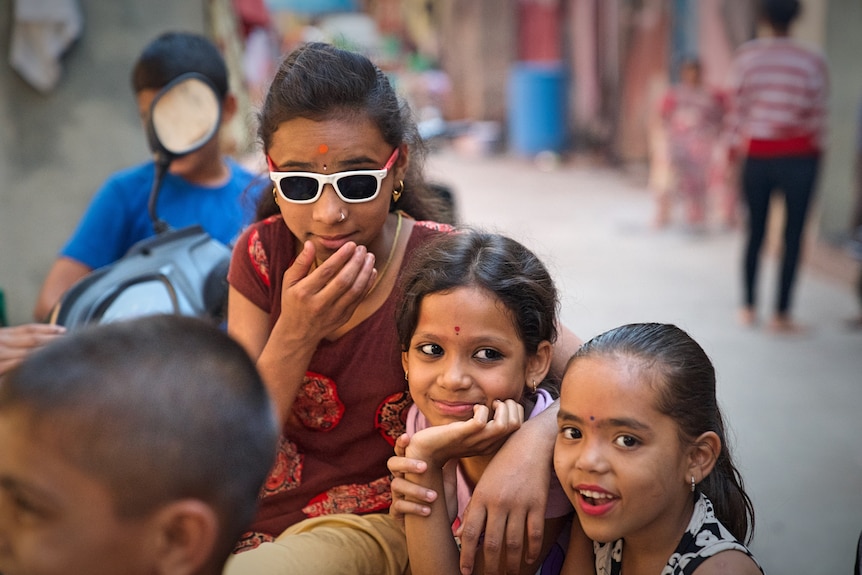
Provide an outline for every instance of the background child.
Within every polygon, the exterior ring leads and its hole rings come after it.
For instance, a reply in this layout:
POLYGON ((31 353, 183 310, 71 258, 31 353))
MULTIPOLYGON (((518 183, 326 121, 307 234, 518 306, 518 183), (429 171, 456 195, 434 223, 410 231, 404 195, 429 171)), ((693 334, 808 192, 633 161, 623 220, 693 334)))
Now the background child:
MULTIPOLYGON (((402 296, 396 317, 405 374, 414 403, 407 416, 408 443, 403 437, 395 449, 401 457, 390 459, 390 470, 397 475, 392 484, 394 514, 406 513, 404 520, 412 574, 459 571, 459 549, 455 538, 463 512, 470 499, 472 488, 499 447, 524 420, 545 410, 554 400, 549 392, 539 387, 550 367, 552 346, 557 334, 556 313, 558 302, 554 283, 540 260, 521 244, 500 235, 469 231, 438 237, 423 248, 405 271, 402 296), (414 495, 427 487, 442 495, 427 505, 414 495), (425 462, 428 470, 421 474, 410 473, 410 463, 425 462)), ((572 509, 557 484, 549 497, 541 559, 545 559, 572 509)), ((559 570, 560 550, 547 559, 559 570)), ((535 573, 537 567, 524 564, 520 572, 535 573)), ((474 572, 484 573, 482 565, 477 565, 474 572)))
POLYGON ((260 487, 274 459, 277 431, 273 410, 255 366, 243 349, 219 329, 201 320, 177 316, 151 316, 141 319, 89 327, 60 338, 30 355, 0 382, 0 572, 7 574, 218 574, 241 532, 252 519, 260 487))
MULTIPOLYGON (((574 506, 585 534, 596 542, 596 572, 638 574, 691 574, 704 565, 700 572, 754 574, 762 572, 743 543, 753 530, 754 510, 727 447, 724 422, 715 396, 715 371, 704 350, 681 329, 667 324, 629 324, 601 334, 583 345, 570 361, 563 380, 555 458, 555 471, 574 506)), ((567 564, 564 573, 575 572, 567 564)))
MULTIPOLYGON (((685 222, 694 228, 703 226, 706 219, 706 204, 716 140, 721 129, 724 110, 723 102, 717 93, 703 85, 701 64, 696 58, 690 58, 683 61, 680 67, 680 82, 670 88, 661 100, 660 114, 667 137, 667 147, 672 173, 672 178, 676 194, 682 199, 685 210, 685 222)), ((659 195, 658 202, 657 226, 667 225, 670 215, 670 198, 667 193, 659 195)))
MULTIPOLYGON (((112 263, 122 257, 132 245, 156 234, 147 208, 155 172, 154 161, 148 162, 122 170, 110 176, 94 197, 75 231, 61 251, 44 280, 34 311, 35 320, 43 321, 65 292, 77 281, 96 269, 112 263)), ((238 164, 222 154, 220 138, 215 137, 200 149, 173 161, 162 183, 157 208, 158 216, 175 229, 199 223, 214 239, 229 245, 253 216, 254 200, 243 210, 243 194, 254 177, 238 164)), ((131 80, 141 119, 146 122, 153 99, 160 90, 180 75, 191 72, 200 73, 213 83, 221 99, 223 124, 229 123, 237 109, 236 99, 229 91, 227 67, 217 47, 205 36, 183 32, 169 32, 159 36, 144 48, 132 70, 131 80)))

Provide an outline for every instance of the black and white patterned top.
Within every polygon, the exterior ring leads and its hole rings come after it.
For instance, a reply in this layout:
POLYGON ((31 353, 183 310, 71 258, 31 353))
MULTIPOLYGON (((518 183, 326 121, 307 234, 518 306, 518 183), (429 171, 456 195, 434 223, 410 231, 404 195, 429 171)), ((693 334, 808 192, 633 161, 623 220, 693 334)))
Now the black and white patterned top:
MULTIPOLYGON (((695 504, 691 520, 676 549, 661 572, 661 575, 690 575, 707 559, 722 551, 733 550, 741 551, 750 557, 757 563, 750 551, 741 543, 716 519, 711 501, 702 492, 695 504)), ((623 539, 608 543, 593 543, 596 557, 596 575, 620 575, 622 561, 623 539)))

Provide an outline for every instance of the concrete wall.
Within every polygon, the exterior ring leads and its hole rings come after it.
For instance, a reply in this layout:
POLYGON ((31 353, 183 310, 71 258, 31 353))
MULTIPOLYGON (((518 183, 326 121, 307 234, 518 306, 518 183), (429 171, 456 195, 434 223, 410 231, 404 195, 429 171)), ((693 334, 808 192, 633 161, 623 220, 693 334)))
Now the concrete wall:
POLYGON ((454 0, 447 2, 437 2, 440 9, 442 65, 451 79, 453 95, 451 108, 446 114, 453 119, 504 121, 506 117, 506 85, 509 69, 516 56, 516 3, 512 0, 454 0))
POLYGON ((820 241, 840 246, 848 235, 855 184, 854 177, 857 131, 859 127, 859 106, 862 101, 862 71, 859 66, 859 55, 862 51, 862 2, 858 0, 803 0, 803 14, 794 29, 794 36, 821 47, 825 54, 830 68, 829 131, 825 160, 822 166, 812 213, 810 236, 820 241))
POLYGON ((177 29, 205 32, 204 0, 147 0, 79 0, 85 25, 80 39, 63 58, 64 69, 61 82, 50 94, 42 94, 29 86, 9 65, 9 42, 13 12, 13 0, 0 0, 0 143, 0 287, 5 293, 7 318, 12 325, 28 321, 42 281, 57 252, 75 226, 93 193, 111 171, 145 160, 148 154, 129 80, 131 66, 143 46, 160 32, 177 29))
POLYGON ((829 146, 823 173, 820 180, 818 207, 821 238, 839 242, 848 234, 855 190, 854 176, 857 134, 860 128, 859 107, 862 102, 862 68, 858 59, 862 53, 862 2, 858 0, 830 0, 826 22, 827 32, 823 41, 823 46, 830 64, 831 95, 830 99, 829 146))

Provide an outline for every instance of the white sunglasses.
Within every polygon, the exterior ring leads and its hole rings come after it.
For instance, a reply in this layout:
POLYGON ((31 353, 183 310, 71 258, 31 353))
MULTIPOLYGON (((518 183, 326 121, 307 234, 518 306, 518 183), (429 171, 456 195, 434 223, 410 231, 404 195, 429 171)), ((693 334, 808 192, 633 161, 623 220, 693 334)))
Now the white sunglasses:
POLYGON ((398 157, 399 148, 395 148, 383 168, 379 170, 364 170, 344 171, 325 175, 312 172, 288 171, 277 171, 271 158, 267 155, 267 160, 270 170, 270 177, 280 195, 284 200, 292 203, 303 204, 313 203, 319 199, 326 184, 332 185, 339 198, 346 203, 360 203, 373 200, 379 193, 382 181, 386 176, 398 157))

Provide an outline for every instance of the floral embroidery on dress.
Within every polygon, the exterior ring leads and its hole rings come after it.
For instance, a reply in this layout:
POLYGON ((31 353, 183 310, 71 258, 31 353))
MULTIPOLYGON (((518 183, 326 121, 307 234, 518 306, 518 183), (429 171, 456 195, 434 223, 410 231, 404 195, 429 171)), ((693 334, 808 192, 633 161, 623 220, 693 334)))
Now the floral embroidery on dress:
POLYGON ((412 399, 408 391, 404 391, 389 396, 381 403, 376 412, 375 423, 375 427, 387 442, 394 447, 397 438, 406 431, 406 421, 408 410, 412 403, 412 399))
POLYGON ((282 436, 279 442, 275 462, 262 487, 260 495, 261 498, 273 495, 296 488, 301 484, 303 455, 299 453, 296 444, 282 436))
MULTIPOLYGON (((741 551, 753 559, 762 573, 762 569, 747 548, 735 538, 715 516, 712 502, 701 492, 695 504, 691 520, 676 549, 661 572, 661 575, 691 575, 704 561, 718 553, 729 550, 741 551)), ((601 575, 619 575, 622 561, 623 539, 608 543, 593 543, 596 559, 596 574, 601 575)))
POLYGON ((293 405, 292 413, 303 426, 309 429, 319 431, 328 431, 336 427, 343 417, 345 406, 338 396, 337 387, 333 380, 323 375, 312 372, 307 372, 302 385, 293 405))
POLYGON ((428 220, 415 221, 414 226, 421 226, 425 228, 442 232, 450 232, 455 229, 452 225, 428 220))
POLYGON ((391 502, 390 479, 387 475, 368 484, 355 484, 336 486, 310 500, 308 505, 302 509, 308 518, 337 513, 355 513, 359 514, 382 511, 388 508, 391 502))
POLYGON ((271 542, 275 539, 273 536, 259 532, 247 531, 241 536, 235 546, 233 552, 235 554, 240 553, 254 549, 264 542, 271 542))
POLYGON ((261 240, 259 228, 253 228, 249 234, 247 247, 250 260, 254 269, 258 276, 268 288, 271 286, 269 274, 269 265, 267 256, 261 240))

